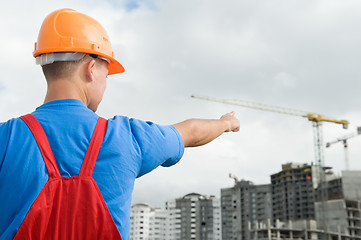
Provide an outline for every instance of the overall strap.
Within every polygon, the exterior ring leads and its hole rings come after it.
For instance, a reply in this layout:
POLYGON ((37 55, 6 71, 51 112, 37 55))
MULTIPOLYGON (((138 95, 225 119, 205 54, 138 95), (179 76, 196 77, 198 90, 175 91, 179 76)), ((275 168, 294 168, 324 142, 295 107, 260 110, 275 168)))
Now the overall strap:
POLYGON ((98 154, 104 138, 107 128, 108 121, 106 119, 99 117, 97 124, 94 131, 87 151, 80 171, 79 176, 84 176, 91 177, 92 175, 96 160, 97 160, 98 154))
POLYGON ((20 117, 27 125, 31 131, 35 138, 40 150, 42 155, 49 174, 49 178, 61 177, 56 161, 51 148, 48 140, 44 131, 42 127, 36 118, 31 114, 30 114, 25 115, 20 117))

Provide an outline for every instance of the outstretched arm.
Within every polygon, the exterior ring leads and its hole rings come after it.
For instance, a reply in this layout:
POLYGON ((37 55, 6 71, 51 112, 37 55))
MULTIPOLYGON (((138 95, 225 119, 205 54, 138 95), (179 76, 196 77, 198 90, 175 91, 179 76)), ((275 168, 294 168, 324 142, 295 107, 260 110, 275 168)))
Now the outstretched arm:
POLYGON ((177 129, 181 136, 185 147, 193 147, 200 146, 206 144, 210 142, 225 132, 235 132, 239 131, 240 123, 238 119, 234 116, 235 114, 233 111, 224 115, 219 119, 191 119, 172 125, 177 129))

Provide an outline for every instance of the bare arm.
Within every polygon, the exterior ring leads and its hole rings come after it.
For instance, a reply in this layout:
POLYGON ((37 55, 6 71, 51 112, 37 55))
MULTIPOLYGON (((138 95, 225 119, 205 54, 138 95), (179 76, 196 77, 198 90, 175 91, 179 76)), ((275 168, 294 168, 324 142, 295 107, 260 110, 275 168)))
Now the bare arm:
POLYGON ((193 147, 200 146, 206 144, 210 142, 225 132, 235 132, 239 131, 240 123, 238 119, 234 116, 235 112, 231 112, 224 115, 219 119, 191 119, 172 125, 177 129, 181 136, 183 140, 185 147, 193 147))

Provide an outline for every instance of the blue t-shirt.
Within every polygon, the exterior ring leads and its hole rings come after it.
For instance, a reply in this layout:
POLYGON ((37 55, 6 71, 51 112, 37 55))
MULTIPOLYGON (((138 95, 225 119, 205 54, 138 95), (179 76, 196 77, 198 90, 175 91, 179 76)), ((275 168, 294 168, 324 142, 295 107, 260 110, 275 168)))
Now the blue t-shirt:
MULTIPOLYGON (((163 126, 121 116, 116 116, 108 121, 108 127, 94 169, 93 176, 99 188, 116 225, 121 235, 124 240, 129 239, 131 198, 135 179, 151 171, 160 165, 168 167, 178 162, 183 155, 184 147, 181 137, 173 126, 163 126)), ((25 123, 19 117, 0 124, 0 240, 13 238, 24 219, 32 204, 39 194, 48 179, 48 173, 35 139, 25 123)), ((41 124, 47 136, 62 176, 69 177, 78 175, 97 121, 99 117, 84 105, 81 101, 73 99, 66 99, 49 102, 37 108, 33 114, 41 124)))

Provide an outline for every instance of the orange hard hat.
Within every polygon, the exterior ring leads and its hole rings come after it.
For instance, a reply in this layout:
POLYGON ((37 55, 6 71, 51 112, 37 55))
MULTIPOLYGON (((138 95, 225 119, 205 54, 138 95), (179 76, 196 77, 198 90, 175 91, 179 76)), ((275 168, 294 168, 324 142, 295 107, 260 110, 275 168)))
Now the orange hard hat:
POLYGON ((34 58, 42 54, 60 52, 79 52, 91 54, 95 54, 110 60, 110 64, 108 66, 109 74, 121 73, 125 71, 123 67, 114 57, 114 53, 107 33, 100 23, 88 16, 71 9, 60 9, 49 14, 43 22, 40 30, 33 54, 34 58))

